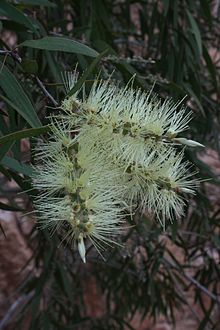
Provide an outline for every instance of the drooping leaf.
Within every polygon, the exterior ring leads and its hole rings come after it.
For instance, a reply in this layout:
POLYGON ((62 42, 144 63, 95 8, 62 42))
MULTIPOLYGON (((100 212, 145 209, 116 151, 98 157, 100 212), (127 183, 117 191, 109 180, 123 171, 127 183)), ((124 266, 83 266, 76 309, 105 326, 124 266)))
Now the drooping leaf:
POLYGON ((186 10, 188 11, 186 11, 189 22, 191 26, 192 32, 194 35, 199 51, 200 55, 202 54, 202 41, 200 31, 198 27, 197 23, 195 19, 190 12, 190 11, 186 10))
POLYGON ((2 147, 1 145, 0 152, 0 160, 4 157, 6 153, 10 150, 14 143, 13 141, 8 141, 10 142, 6 142, 2 147))
POLYGON ((41 39, 33 40, 26 40, 18 46, 22 46, 34 48, 45 50, 56 51, 68 52, 71 53, 80 54, 92 57, 96 57, 98 54, 95 50, 81 43, 74 40, 62 37, 54 37, 48 36, 41 39))
POLYGON ((217 88, 217 75, 215 65, 214 65, 212 60, 206 47, 204 45, 203 50, 203 56, 206 62, 208 70, 209 70, 210 74, 212 77, 216 90, 217 90, 218 86, 217 88))
POLYGON ((0 144, 17 140, 24 138, 35 136, 48 132, 50 130, 49 126, 41 126, 43 127, 36 128, 26 129, 9 134, 2 137, 0 137, 0 144))
POLYGON ((17 3, 20 4, 26 5, 37 6, 51 7, 55 7, 57 6, 56 4, 51 2, 52 1, 44 0, 18 0, 17 3))
POLYGON ((7 156, 4 156, 0 163, 5 166, 11 169, 16 172, 21 173, 28 176, 32 176, 33 172, 33 170, 31 166, 26 164, 24 164, 18 161, 17 160, 7 156))
POLYGON ((17 184, 21 189, 24 192, 30 192, 29 197, 30 198, 34 195, 38 194, 37 193, 37 191, 35 191, 30 182, 30 181, 27 180, 27 177, 23 177, 12 170, 8 170, 7 172, 8 172, 10 176, 17 184))
POLYGON ((199 99, 192 89, 190 85, 186 83, 183 83, 183 85, 187 92, 190 94, 197 105, 199 109, 205 118, 205 112, 199 99))
POLYGON ((40 121, 30 100, 27 95, 24 91, 14 74, 4 65, 1 72, 0 73, 0 86, 9 99, 8 101, 6 97, 5 99, 2 95, 1 98, 12 106, 30 125, 32 127, 37 127, 42 126, 40 121))
POLYGON ((56 267, 57 265, 57 274, 56 274, 62 288, 66 294, 70 302, 71 300, 71 303, 73 299, 73 295, 71 291, 71 284, 67 275, 63 267, 64 266, 57 262, 56 267))
POLYGON ((36 31, 36 27, 28 17, 21 11, 14 6, 10 4, 4 0, 1 0, 0 4, 0 8, 2 12, 3 11, 5 16, 10 18, 14 21, 22 25, 35 32, 36 31))

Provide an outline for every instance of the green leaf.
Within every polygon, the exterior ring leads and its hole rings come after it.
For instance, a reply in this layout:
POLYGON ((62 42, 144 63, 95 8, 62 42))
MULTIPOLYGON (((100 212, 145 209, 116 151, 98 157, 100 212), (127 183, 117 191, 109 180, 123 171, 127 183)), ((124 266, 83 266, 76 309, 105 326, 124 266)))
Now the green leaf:
POLYGON ((211 5, 212 5, 210 1, 208 0, 203 0, 200 2, 201 8, 202 6, 204 16, 206 17, 210 26, 212 26, 212 14, 210 8, 211 10, 211 5))
POLYGON ((89 67, 84 73, 75 85, 69 92, 67 95, 68 97, 72 95, 78 90, 80 89, 83 84, 96 67, 101 59, 107 52, 108 51, 107 49, 104 51, 94 60, 93 61, 89 67))
POLYGON ((98 54, 96 51, 85 45, 74 40, 62 37, 52 37, 48 36, 41 39, 33 40, 27 40, 20 44, 19 46, 23 46, 40 49, 54 51, 59 51, 80 54, 92 57, 96 57, 98 54))
POLYGON ((52 55, 49 51, 45 51, 45 56, 47 60, 49 67, 54 77, 56 82, 62 81, 60 72, 62 71, 59 68, 58 62, 57 64, 56 61, 52 55))
POLYGON ((38 65, 36 60, 27 59, 23 59, 21 65, 23 69, 26 72, 24 73, 32 74, 36 74, 38 71, 38 65))
POLYGON ((212 238, 212 240, 217 248, 220 248, 220 240, 219 236, 215 235, 213 235, 212 238))
POLYGON ((16 172, 21 173, 28 176, 32 176, 33 172, 33 171, 32 167, 26 164, 22 164, 22 163, 10 157, 6 156, 4 156, 0 163, 5 166, 11 169, 16 172))
POLYGON ((41 126, 43 127, 27 129, 11 133, 11 134, 6 135, 2 137, 0 137, 0 144, 17 140, 21 140, 19 139, 30 137, 39 135, 49 131, 50 129, 50 127, 48 126, 41 126))
POLYGON ((164 16, 168 16, 167 15, 169 8, 170 4, 170 0, 163 0, 164 12, 164 16))
POLYGON ((32 196, 36 196, 37 195, 37 191, 33 188, 30 181, 26 179, 28 178, 26 176, 25 178, 20 175, 16 173, 11 170, 8 170, 8 172, 10 176, 17 184, 21 189, 22 191, 27 193, 29 194, 29 196, 30 200, 32 196), (31 193, 30 195, 29 193, 30 191, 31 193))
POLYGON ((10 181, 11 180, 11 176, 8 170, 6 170, 0 163, 0 172, 10 181))
POLYGON ((184 88, 185 88, 190 95, 194 100, 201 112, 204 117, 206 117, 205 112, 199 99, 193 91, 190 85, 185 83, 183 83, 184 88))
POLYGON ((24 26, 33 31, 36 31, 36 26, 33 25, 30 19, 14 6, 8 3, 4 0, 1 0, 0 9, 4 12, 5 16, 10 18, 14 21, 24 26))
POLYGON ((56 4, 51 2, 47 0, 21 0, 17 1, 18 4, 22 4, 34 6, 38 6, 51 7, 57 7, 57 5, 56 4))
POLYGON ((10 149, 13 145, 14 144, 13 140, 11 143, 10 141, 6 143, 2 146, 1 145, 0 152, 0 161, 10 149))
POLYGON ((218 89, 217 82, 217 77, 216 68, 210 56, 206 47, 204 45, 203 50, 203 56, 207 65, 207 67, 212 77, 216 90, 218 89))
POLYGON ((5 65, 4 65, 0 74, 0 85, 2 89, 6 94, 10 100, 12 102, 8 102, 7 98, 1 96, 1 98, 12 106, 32 127, 37 127, 42 126, 40 121, 30 100, 24 91, 20 84, 16 78, 5 65))
POLYGON ((57 280, 59 281, 62 288, 69 299, 70 302, 74 301, 73 300, 73 294, 71 290, 71 284, 67 275, 66 272, 61 264, 57 262, 57 275, 58 279, 57 280))
POLYGON ((188 10, 186 11, 188 18, 189 22, 191 26, 192 32, 193 33, 199 50, 199 53, 201 56, 202 52, 202 41, 200 32, 196 21, 190 12, 188 10))
MULTIPOLYGON (((61 73, 61 69, 58 62, 56 60, 54 54, 49 51, 46 50, 44 53, 44 57, 43 58, 48 62, 49 68, 55 79, 55 81, 59 82, 62 81, 60 71, 61 73)), ((45 37, 46 37, 47 33, 46 29, 45 28, 40 22, 36 20, 36 23, 40 32, 40 36, 41 35, 45 37)))

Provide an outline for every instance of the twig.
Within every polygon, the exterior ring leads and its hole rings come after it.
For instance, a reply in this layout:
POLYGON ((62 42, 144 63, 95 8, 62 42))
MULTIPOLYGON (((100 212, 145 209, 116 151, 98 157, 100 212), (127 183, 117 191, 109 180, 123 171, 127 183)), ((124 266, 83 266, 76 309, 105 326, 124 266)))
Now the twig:
POLYGON ((180 285, 173 274, 169 269, 168 271, 169 273, 175 283, 177 289, 184 300, 184 301, 188 307, 191 312, 200 323, 202 321, 199 315, 194 309, 188 301, 186 297, 185 298, 185 294, 180 285))
POLYGON ((58 105, 58 103, 53 97, 47 90, 41 81, 36 75, 35 77, 37 82, 39 86, 42 90, 44 94, 45 94, 47 98, 49 98, 56 108, 58 105))
POLYGON ((202 285, 192 277, 189 275, 184 273, 184 277, 186 278, 198 288, 202 291, 217 303, 220 305, 220 301, 218 297, 211 292, 202 285))
POLYGON ((199 289, 203 292, 218 304, 220 305, 220 299, 216 295, 211 292, 205 287, 192 277, 184 272, 183 270, 178 267, 177 267, 170 262, 166 259, 164 257, 164 261, 172 268, 176 270, 182 274, 183 276, 184 277, 193 284, 199 289))
POLYGON ((15 315, 18 309, 19 309, 25 305, 31 300, 34 295, 34 291, 31 291, 31 292, 25 295, 23 295, 16 300, 10 307, 3 318, 0 322, 0 330, 4 330, 5 328, 15 315))
POLYGON ((13 58, 13 60, 18 61, 16 62, 21 63, 22 60, 17 51, 13 50, 0 50, 0 55, 2 55, 6 57, 7 56, 9 56, 13 58))

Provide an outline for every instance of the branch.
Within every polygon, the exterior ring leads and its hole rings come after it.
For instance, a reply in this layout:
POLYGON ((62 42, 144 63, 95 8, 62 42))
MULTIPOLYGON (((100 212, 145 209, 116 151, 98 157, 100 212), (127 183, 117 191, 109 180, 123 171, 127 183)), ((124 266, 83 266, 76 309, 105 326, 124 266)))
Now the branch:
POLYGON ((220 299, 216 295, 211 292, 205 287, 201 284, 194 278, 184 272, 180 267, 176 267, 176 266, 166 259, 164 258, 165 263, 169 265, 169 267, 170 267, 176 270, 180 273, 190 282, 203 292, 218 304, 220 305, 220 299))
POLYGON ((58 103, 47 90, 41 81, 36 75, 35 78, 39 86, 42 90, 46 97, 49 98, 56 108, 58 105, 58 103))
POLYGON ((202 321, 199 315, 194 309, 188 301, 186 297, 185 298, 185 294, 175 277, 171 271, 169 271, 169 274, 172 278, 175 283, 177 290, 179 290, 180 295, 184 300, 184 301, 188 307, 191 312, 200 323, 202 321))
POLYGON ((13 58, 13 60, 14 60, 19 63, 21 63, 22 60, 17 51, 13 50, 0 50, 0 55, 9 56, 13 58))
POLYGON ((23 295, 16 300, 10 307, 6 313, 4 317, 0 322, 0 330, 4 330, 5 328, 16 314, 17 310, 24 306, 25 305, 31 300, 34 295, 34 291, 31 291, 30 293, 23 295))

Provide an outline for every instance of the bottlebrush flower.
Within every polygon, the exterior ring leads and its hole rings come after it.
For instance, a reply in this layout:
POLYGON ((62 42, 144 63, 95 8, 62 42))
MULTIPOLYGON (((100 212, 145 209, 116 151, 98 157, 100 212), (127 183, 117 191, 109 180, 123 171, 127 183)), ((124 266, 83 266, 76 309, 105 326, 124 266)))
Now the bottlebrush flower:
POLYGON ((113 237, 120 232, 123 221, 122 212, 125 207, 121 198, 124 188, 115 183, 115 179, 119 178, 120 172, 114 167, 109 166, 99 159, 94 155, 83 160, 82 153, 78 144, 75 139, 68 130, 64 130, 63 121, 60 126, 56 120, 51 127, 51 137, 47 143, 41 143, 36 152, 36 157, 40 160, 40 164, 34 167, 35 172, 33 178, 34 187, 38 189, 41 193, 35 199, 35 208, 39 216, 41 226, 46 227, 50 227, 55 230, 59 230, 63 225, 67 226, 66 238, 78 242, 78 247, 81 258, 85 261, 85 256, 84 239, 88 237, 100 253, 103 248, 103 244, 109 244, 113 243, 113 237))
MULTIPOLYGON (((72 96, 66 98, 62 103, 63 114, 52 118, 51 135, 48 142, 40 144, 36 151, 36 158, 40 160, 40 164, 35 166, 34 185, 41 192, 35 201, 35 205, 44 226, 50 226, 59 230, 63 224, 67 226, 67 236, 78 244, 78 248, 81 258, 85 261, 85 247, 84 240, 88 237, 100 252, 104 244, 112 244, 113 240, 122 230, 125 214, 132 214, 138 206, 143 210, 147 209, 153 212, 160 223, 164 228, 166 219, 173 221, 175 217, 181 217, 184 213, 185 201, 182 194, 188 193, 193 194, 198 183, 193 178, 194 173, 188 163, 184 161, 184 154, 175 145, 202 146, 197 142, 176 136, 187 128, 192 115, 183 108, 179 109, 181 102, 175 104, 172 100, 162 101, 151 92, 147 93, 132 88, 128 85, 121 89, 109 81, 101 81, 95 80, 87 97, 84 86, 72 96)), ((65 74, 65 86, 67 91, 72 88, 77 81, 77 74, 65 74)))

